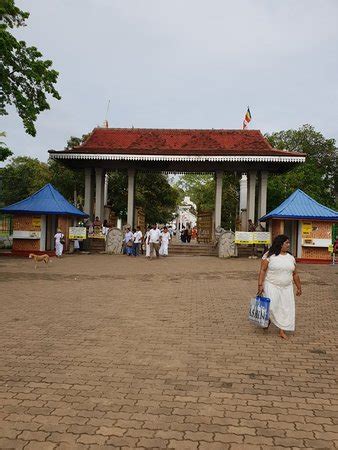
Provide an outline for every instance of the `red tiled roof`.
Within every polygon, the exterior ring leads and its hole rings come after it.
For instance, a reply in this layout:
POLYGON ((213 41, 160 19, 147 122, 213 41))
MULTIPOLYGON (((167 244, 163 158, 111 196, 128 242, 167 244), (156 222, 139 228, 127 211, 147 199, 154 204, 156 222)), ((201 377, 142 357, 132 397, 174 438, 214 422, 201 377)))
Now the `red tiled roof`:
POLYGON ((70 150, 66 150, 61 153, 93 153, 167 155, 265 155, 302 156, 299 153, 273 149, 259 130, 230 130, 174 129, 99 128, 95 128, 83 144, 70 150))

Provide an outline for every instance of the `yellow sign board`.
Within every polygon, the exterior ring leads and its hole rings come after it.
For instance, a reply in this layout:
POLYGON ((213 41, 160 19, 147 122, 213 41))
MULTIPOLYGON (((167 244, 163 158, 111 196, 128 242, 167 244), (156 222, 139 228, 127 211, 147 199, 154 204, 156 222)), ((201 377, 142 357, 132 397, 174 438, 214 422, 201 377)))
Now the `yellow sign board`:
POLYGON ((41 218, 39 217, 33 217, 32 220, 32 226, 35 227, 39 227, 40 229, 41 225, 41 218))
POLYGON ((81 240, 86 239, 86 227, 69 227, 69 239, 72 240, 81 240))
POLYGON ((328 247, 328 251, 329 253, 333 253, 333 244, 330 244, 328 247))
POLYGON ((303 222, 302 225, 302 237, 306 237, 310 235, 312 231, 312 223, 310 222, 303 222))

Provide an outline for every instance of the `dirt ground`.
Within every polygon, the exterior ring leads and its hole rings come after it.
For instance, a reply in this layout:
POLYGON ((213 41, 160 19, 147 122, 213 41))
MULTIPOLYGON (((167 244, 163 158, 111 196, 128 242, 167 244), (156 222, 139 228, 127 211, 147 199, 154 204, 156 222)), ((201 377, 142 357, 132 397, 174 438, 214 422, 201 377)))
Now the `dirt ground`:
POLYGON ((267 331, 256 328, 247 321, 249 300, 256 292, 259 261, 246 259, 220 260, 214 257, 171 257, 154 261, 124 256, 94 255, 70 255, 58 260, 54 258, 49 267, 40 264, 36 271, 32 259, 0 257, 0 448, 37 449, 173 448, 207 450, 232 449, 338 448, 338 393, 335 370, 337 366, 337 266, 300 265, 299 270, 303 286, 303 296, 296 300, 296 332, 286 341, 281 340, 273 326, 267 331))

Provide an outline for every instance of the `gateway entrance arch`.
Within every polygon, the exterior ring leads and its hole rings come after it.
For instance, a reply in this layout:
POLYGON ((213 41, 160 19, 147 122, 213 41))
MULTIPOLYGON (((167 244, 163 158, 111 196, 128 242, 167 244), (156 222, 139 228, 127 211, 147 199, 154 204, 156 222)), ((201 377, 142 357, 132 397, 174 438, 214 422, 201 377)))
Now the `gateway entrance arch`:
POLYGON ((215 228, 221 225, 222 187, 223 173, 228 172, 235 172, 239 174, 247 174, 247 218, 255 222, 256 218, 266 215, 267 193, 267 182, 269 173, 282 173, 291 169, 294 165, 305 161, 304 154, 273 149, 259 130, 149 129, 125 128, 95 128, 83 144, 63 151, 49 150, 50 158, 58 160, 68 167, 79 169, 83 168, 85 172, 85 196, 84 211, 92 217, 94 213, 102 219, 104 214, 106 174, 108 170, 128 170, 128 207, 127 220, 130 225, 134 225, 135 215, 135 175, 137 171, 183 173, 195 172, 202 173, 215 173, 216 185, 214 214, 215 218, 215 228))

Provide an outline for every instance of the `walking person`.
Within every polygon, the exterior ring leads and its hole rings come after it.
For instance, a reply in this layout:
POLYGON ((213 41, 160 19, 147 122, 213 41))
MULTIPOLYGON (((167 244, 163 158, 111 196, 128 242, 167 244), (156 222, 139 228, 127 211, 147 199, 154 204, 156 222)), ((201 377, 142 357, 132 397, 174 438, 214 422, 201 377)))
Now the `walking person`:
POLYGON ((133 253, 133 234, 131 231, 131 230, 129 226, 126 230, 125 236, 123 242, 124 240, 125 249, 125 253, 128 255, 126 256, 131 256, 133 253))
POLYGON ((170 233, 167 227, 165 226, 161 235, 161 244, 160 248, 159 253, 161 256, 168 256, 168 252, 169 242, 171 238, 170 233))
POLYGON ((57 232, 54 237, 55 241, 55 252, 57 257, 62 257, 63 250, 63 246, 65 242, 64 239, 64 235, 59 227, 57 230, 57 232))
POLYGON ((142 240, 142 234, 140 226, 138 226, 137 226, 135 231, 134 229, 133 240, 133 253, 135 257, 140 255, 140 248, 142 240))
POLYGON ((150 258, 150 248, 149 237, 149 233, 152 227, 148 226, 143 241, 145 245, 146 250, 146 254, 145 256, 146 258, 150 258))
POLYGON ((186 230, 186 242, 189 243, 191 242, 192 233, 192 229, 190 224, 188 224, 186 230))
POLYGON ((263 294, 270 299, 270 321, 279 328, 279 336, 283 339, 287 339, 286 331, 295 331, 295 302, 293 288, 293 281, 296 286, 296 295, 300 296, 302 293, 300 278, 296 270, 296 265, 295 258, 289 253, 290 243, 289 238, 285 235, 278 235, 274 240, 269 250, 263 255, 258 280, 258 296, 263 294))
POLYGON ((155 223, 152 228, 149 232, 148 238, 148 242, 150 245, 150 259, 152 259, 155 250, 156 256, 158 259, 159 257, 160 239, 161 233, 159 229, 155 223))

